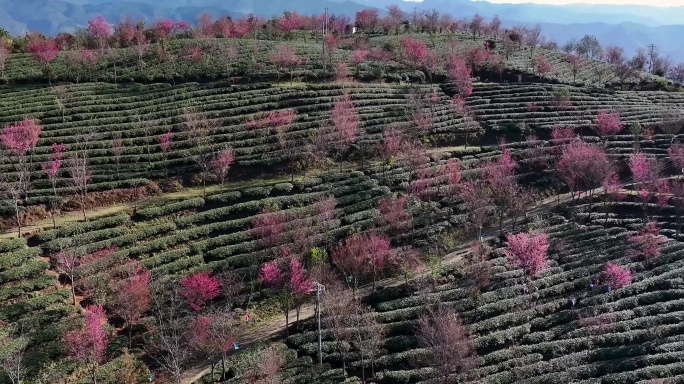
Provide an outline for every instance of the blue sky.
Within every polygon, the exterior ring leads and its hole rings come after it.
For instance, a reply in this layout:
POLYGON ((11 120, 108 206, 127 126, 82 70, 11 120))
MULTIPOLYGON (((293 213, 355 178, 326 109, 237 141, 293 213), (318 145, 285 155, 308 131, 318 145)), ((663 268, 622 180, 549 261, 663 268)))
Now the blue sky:
MULTIPOLYGON (((571 4, 612 4, 616 5, 625 4, 640 5, 663 6, 684 6, 684 0, 652 0, 648 1, 644 0, 596 0, 592 1, 582 0, 486 0, 493 3, 527 3, 550 4, 554 5, 571 4)), ((423 1, 421 0, 406 0, 409 1, 423 1)))

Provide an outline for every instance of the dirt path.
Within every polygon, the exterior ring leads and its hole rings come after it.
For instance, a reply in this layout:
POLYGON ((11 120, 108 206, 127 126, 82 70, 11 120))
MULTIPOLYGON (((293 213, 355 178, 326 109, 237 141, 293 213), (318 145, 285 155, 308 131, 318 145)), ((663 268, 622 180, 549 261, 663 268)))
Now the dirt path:
MULTIPOLYGON (((285 319, 283 315, 277 319, 252 329, 248 329, 245 333, 239 340, 240 348, 243 349, 248 346, 276 337, 281 336, 285 329, 285 319)), ((206 375, 211 373, 211 364, 207 363, 203 363, 190 369, 185 372, 181 380, 182 383, 186 384, 194 383, 206 375)), ((315 308, 312 303, 301 308, 300 315, 300 321, 315 316, 315 308)), ((296 311, 292 310, 289 315, 290 319, 296 319, 296 311)))
MULTIPOLYGON (((250 345, 283 334, 285 327, 285 320, 283 315, 277 320, 275 320, 247 332, 240 342, 242 349, 250 345)), ((181 381, 184 384, 191 384, 196 382, 211 372, 211 364, 203 363, 202 364, 191 368, 185 372, 181 381)), ((461 246, 446 255, 442 260, 442 268, 455 263, 460 260, 466 254, 477 239, 472 239, 464 242, 461 246)), ((527 216, 532 216, 551 211, 558 205, 558 196, 552 196, 539 202, 528 211, 527 216)), ((399 277, 387 278, 377 282, 377 285, 387 287, 402 284, 405 280, 399 277)), ((482 231, 482 236, 484 240, 490 240, 498 236, 499 232, 498 227, 490 227, 482 231)), ((300 311, 300 320, 305 320, 315 315, 314 305, 309 305, 300 311)), ((367 295, 371 293, 371 285, 369 284, 359 288, 359 296, 367 295)), ((570 201, 572 195, 568 194, 560 195, 560 204, 570 201)), ((509 228, 512 224, 512 219, 507 219, 503 221, 503 228, 509 228)), ((290 311, 290 319, 294 318, 296 312, 290 311)), ((421 276, 425 276, 428 272, 424 272, 421 276)))
MULTIPOLYGON (((192 188, 185 188, 177 192, 166 193, 142 199, 132 202, 123 203, 87 210, 87 216, 88 220, 93 220, 105 216, 120 213, 127 211, 132 211, 135 207, 142 208, 153 205, 157 205, 178 200, 204 196, 202 187, 194 187, 192 188)), ((269 185, 290 181, 290 177, 281 177, 283 178, 263 179, 258 179, 233 183, 223 191, 219 186, 213 185, 207 187, 207 195, 221 193, 253 187, 269 185)), ((84 216, 81 211, 77 210, 64 213, 55 218, 56 224, 60 227, 69 224, 82 221, 84 216)), ((41 231, 48 230, 53 228, 53 222, 51 217, 47 218, 22 227, 23 233, 35 233, 41 231)), ((18 228, 14 227, 0 233, 0 239, 16 237, 18 228)), ((295 176, 295 180, 301 179, 301 176, 295 176)))

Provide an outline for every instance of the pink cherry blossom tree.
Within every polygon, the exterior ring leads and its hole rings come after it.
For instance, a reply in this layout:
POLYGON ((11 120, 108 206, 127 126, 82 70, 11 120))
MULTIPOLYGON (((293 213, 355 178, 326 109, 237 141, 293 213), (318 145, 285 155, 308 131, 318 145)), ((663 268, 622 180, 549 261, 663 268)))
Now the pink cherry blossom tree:
POLYGON ((410 36, 405 36, 401 38, 402 53, 403 57, 407 65, 409 65, 412 69, 417 70, 426 59, 428 55, 428 47, 423 41, 409 37, 410 36))
POLYGON ((379 13, 377 9, 372 8, 368 8, 357 12, 355 16, 356 26, 360 28, 364 32, 369 34, 377 27, 379 20, 379 13))
POLYGON ((533 61, 533 66, 535 73, 542 77, 549 73, 553 71, 554 69, 553 65, 547 60, 545 56, 540 54, 535 57, 533 61))
POLYGON ((135 40, 136 34, 136 22, 130 17, 126 17, 114 26, 114 37, 122 47, 128 47, 132 45, 135 40))
POLYGON ((211 164, 212 170, 220 182, 221 187, 223 187, 229 171, 231 166, 234 162, 234 157, 232 148, 226 148, 222 150, 212 159, 211 164))
POLYGON ((603 147, 586 143, 579 140, 570 143, 563 148, 557 167, 560 177, 568 186, 572 194, 573 204, 578 193, 588 192, 590 196, 590 210, 593 199, 591 198, 596 189, 600 187, 605 179, 614 173, 614 166, 608 157, 603 147))
POLYGON ((240 332, 239 322, 232 313, 226 312, 220 312, 206 316, 196 316, 190 323, 186 331, 186 338, 191 348, 204 354, 212 360, 211 369, 213 378, 213 373, 215 366, 214 359, 221 357, 222 377, 225 377, 226 371, 226 358, 228 353, 234 349, 235 343, 238 339, 240 332))
POLYGON ((93 306, 88 306, 85 311, 85 324, 80 328, 67 332, 64 336, 65 345, 69 356, 80 363, 84 363, 92 376, 94 383, 97 383, 97 370, 99 366, 105 359, 105 352, 109 342, 109 336, 106 328, 107 324, 106 314, 103 308, 97 304, 93 306))
POLYGON ((356 108, 349 94, 346 93, 334 103, 331 113, 331 121, 333 128, 333 138, 341 166, 341 161, 346 152, 357 139, 360 122, 356 108))
POLYGON ((53 193, 56 198, 57 196, 56 185, 58 180, 59 172, 62 166, 62 161, 64 158, 66 149, 66 145, 62 144, 54 143, 52 145, 52 152, 49 161, 41 165, 42 168, 51 183, 53 189, 53 193))
POLYGON ((522 189, 518 184, 515 178, 514 170, 517 165, 512 158, 509 150, 504 146, 502 146, 502 153, 500 157, 485 167, 485 179, 498 217, 499 227, 499 232, 503 234, 503 218, 515 209, 518 202, 524 199, 524 193, 522 189))
POLYGON ((612 262, 607 262, 603 271, 602 272, 602 276, 605 283, 611 289, 615 288, 616 289, 626 286, 630 284, 632 280, 632 275, 630 271, 626 268, 612 262))
POLYGON ((134 326, 150 308, 151 298, 150 284, 151 276, 151 272, 138 264, 129 277, 117 285, 110 300, 113 313, 122 318, 125 322, 128 334, 129 348, 132 346, 132 331, 134 326))
POLYGON ((371 52, 366 49, 357 49, 353 51, 352 50, 350 57, 350 61, 356 68, 356 77, 360 76, 360 65, 366 61, 370 53, 371 52))
POLYGON ((597 133, 601 138, 602 142, 605 148, 607 138, 614 135, 618 134, 624 127, 621 121, 620 113, 616 111, 600 110, 598 113, 598 115, 595 128, 597 133))
POLYGON ((397 197, 391 196, 380 198, 378 207, 380 212, 380 222, 390 235, 395 236, 406 233, 413 228, 413 220, 410 214, 406 209, 406 196, 401 196, 397 197))
POLYGON ((278 31, 282 32, 285 38, 288 39, 292 37, 292 32, 299 29, 303 29, 305 21, 305 17, 298 12, 294 12, 286 11, 283 16, 275 20, 275 26, 278 31))
POLYGON ((660 243, 665 242, 665 238, 660 235, 660 229, 656 222, 650 221, 636 234, 631 236, 627 239, 628 244, 633 244, 635 248, 628 251, 628 254, 633 257, 645 259, 647 261, 651 261, 658 257, 661 253, 660 243))
MULTIPOLYGON (((285 249, 283 253, 283 257, 264 264, 260 272, 259 278, 262 283, 275 292, 282 311, 284 312, 286 319, 286 334, 289 334, 289 312, 293 305, 298 308, 302 305, 302 299, 306 297, 311 292, 313 282, 309 279, 308 274, 303 265, 296 257, 289 257, 289 249, 285 249)), ((299 317, 299 309, 296 316, 299 317)))
POLYGON ((274 253, 280 253, 279 247, 283 246, 286 243, 287 237, 285 233, 287 224, 289 219, 285 212, 266 206, 253 222, 253 234, 255 239, 262 248, 267 249, 273 248, 274 253))
POLYGON ((517 234, 511 234, 507 235, 507 247, 504 251, 505 256, 512 265, 522 268, 525 274, 529 278, 533 278, 537 277, 539 273, 547 267, 547 254, 549 246, 549 238, 547 234, 543 233, 519 233, 517 234))
POLYGON ((5 126, 0 133, 0 143, 7 151, 11 155, 15 158, 15 165, 18 177, 17 184, 20 199, 24 199, 27 195, 30 185, 30 174, 31 164, 29 155, 36 146, 43 128, 35 119, 26 118, 22 121, 5 126))
POLYGON ((221 287, 219 279, 217 277, 211 276, 209 272, 198 272, 188 276, 181 278, 180 282, 182 287, 180 291, 181 296, 183 296, 190 307, 196 311, 201 311, 205 306, 207 302, 219 296, 221 287))
POLYGON ((455 83, 459 91, 460 96, 464 98, 468 97, 472 92, 472 74, 470 69, 463 58, 457 55, 452 55, 449 59, 447 66, 447 72, 452 81, 455 83))
POLYGON ((294 72, 297 66, 305 64, 308 60, 297 55, 294 45, 289 44, 278 44, 269 55, 269 59, 271 63, 277 66, 287 68, 290 78, 291 84, 293 81, 294 72))
POLYGON ((628 164, 635 187, 642 202, 642 207, 644 215, 648 216, 647 208, 649 202, 657 193, 657 185, 663 166, 657 159, 647 157, 643 152, 632 153, 629 159, 628 164))
POLYGON ((168 39, 174 32, 187 29, 188 25, 186 21, 175 22, 169 19, 162 19, 155 22, 152 27, 151 30, 153 34, 158 40, 161 44, 163 50, 165 50, 165 44, 168 39))
POLYGON ((50 83, 51 75, 51 63, 56 59, 59 54, 59 48, 54 40, 45 38, 41 36, 31 36, 26 47, 26 51, 32 54, 34 59, 39 63, 43 65, 44 72, 50 83))
POLYGON ((101 53, 104 53, 104 50, 107 45, 107 40, 111 37, 112 33, 112 27, 101 14, 94 19, 88 21, 88 32, 98 43, 101 53))
POLYGON ((396 253, 391 249, 389 237, 377 234, 373 228, 366 232, 353 234, 346 238, 338 247, 333 250, 331 257, 332 263, 344 273, 350 280, 354 292, 356 292, 359 280, 371 277, 373 281, 373 292, 375 292, 375 285, 378 274, 395 262, 396 253))

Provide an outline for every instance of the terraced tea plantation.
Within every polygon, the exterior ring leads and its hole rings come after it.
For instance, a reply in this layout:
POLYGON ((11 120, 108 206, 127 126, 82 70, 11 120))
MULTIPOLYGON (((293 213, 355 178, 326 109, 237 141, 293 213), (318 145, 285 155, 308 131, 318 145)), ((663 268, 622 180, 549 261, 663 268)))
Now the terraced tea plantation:
POLYGON ((682 220, 684 209, 684 142, 684 96, 676 82, 633 69, 624 79, 619 64, 562 53, 548 45, 525 46, 534 30, 506 30, 453 21, 436 27, 420 15, 422 25, 382 23, 348 36, 338 22, 328 37, 305 25, 288 30, 289 13, 267 23, 257 18, 205 20, 195 27, 163 20, 149 26, 122 24, 108 34, 104 19, 93 19, 82 40, 36 36, 15 39, 0 72, 0 379, 0 383, 380 383, 684 383, 682 315, 684 311, 682 220))

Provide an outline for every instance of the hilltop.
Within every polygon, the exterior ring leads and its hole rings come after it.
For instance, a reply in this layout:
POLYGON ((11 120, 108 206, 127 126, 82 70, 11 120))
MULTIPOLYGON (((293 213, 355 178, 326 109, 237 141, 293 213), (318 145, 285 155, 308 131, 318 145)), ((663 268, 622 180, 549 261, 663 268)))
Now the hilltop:
POLYGON ((271 21, 248 16, 212 21, 208 16, 197 26, 165 19, 147 26, 128 20, 113 27, 99 16, 80 34, 5 36, 0 45, 0 145, 0 359, 0 382, 137 383, 151 379, 157 382, 425 383, 606 382, 681 381, 681 236, 684 99, 676 72, 655 64, 649 72, 639 57, 628 58, 621 49, 585 39, 565 52, 545 42, 538 29, 502 29, 495 19, 441 22, 427 14, 414 24, 402 13, 390 19, 360 10, 352 33, 350 20, 334 17, 324 38, 315 26, 319 18, 292 13, 271 21), (313 293, 322 285, 321 365, 313 293))

